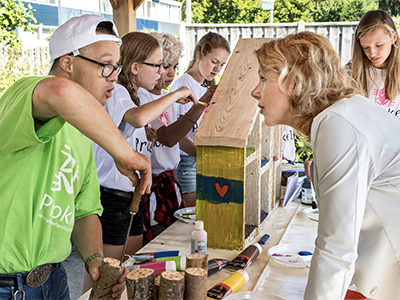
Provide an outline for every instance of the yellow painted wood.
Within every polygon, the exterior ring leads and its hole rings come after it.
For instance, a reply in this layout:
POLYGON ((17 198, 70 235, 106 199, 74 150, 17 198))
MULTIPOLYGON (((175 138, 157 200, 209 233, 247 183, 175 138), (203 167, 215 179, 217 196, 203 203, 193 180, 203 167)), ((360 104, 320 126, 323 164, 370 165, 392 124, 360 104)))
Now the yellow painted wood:
MULTIPOLYGON (((208 232, 208 247, 215 248, 242 250, 244 241, 244 216, 245 212, 243 204, 231 203, 227 203, 213 204, 206 201, 208 199, 197 199, 196 204, 196 219, 204 221, 205 230, 208 232)), ((245 165, 245 149, 241 148, 203 146, 205 147, 197 147, 197 174, 209 177, 221 177, 226 179, 242 181, 244 185, 245 165)))
POLYGON ((207 246, 211 248, 235 250, 242 250, 244 243, 244 209, 243 204, 227 203, 217 204, 219 205, 211 204, 205 201, 197 200, 196 203, 196 220, 204 220, 204 229, 208 232, 207 241, 207 246))
POLYGON ((244 181, 244 175, 245 169, 244 165, 245 161, 245 149, 241 148, 226 147, 212 146, 202 146, 197 148, 197 155, 196 153, 197 160, 197 173, 205 176, 222 177, 227 179, 238 180, 244 181))

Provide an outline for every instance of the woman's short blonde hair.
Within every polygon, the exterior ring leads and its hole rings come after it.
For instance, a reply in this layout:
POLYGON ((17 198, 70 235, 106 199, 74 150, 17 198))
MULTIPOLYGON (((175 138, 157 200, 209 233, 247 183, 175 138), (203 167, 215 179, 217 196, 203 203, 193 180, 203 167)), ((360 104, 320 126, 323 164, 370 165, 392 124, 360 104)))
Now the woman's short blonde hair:
POLYGON ((182 53, 184 49, 183 43, 176 38, 171 34, 164 32, 160 33, 154 31, 149 33, 151 35, 156 38, 159 42, 162 48, 163 52, 163 57, 164 64, 170 64, 174 59, 178 60, 182 57, 182 53))
POLYGON ((293 127, 306 137, 310 137, 311 125, 315 116, 335 102, 343 98, 350 97, 354 95, 356 91, 353 81, 341 66, 340 58, 327 38, 311 32, 305 31, 295 34, 291 34, 284 38, 272 40, 265 43, 255 52, 262 72, 272 71, 279 74, 278 84, 280 89, 288 95, 289 101, 293 115, 293 127))

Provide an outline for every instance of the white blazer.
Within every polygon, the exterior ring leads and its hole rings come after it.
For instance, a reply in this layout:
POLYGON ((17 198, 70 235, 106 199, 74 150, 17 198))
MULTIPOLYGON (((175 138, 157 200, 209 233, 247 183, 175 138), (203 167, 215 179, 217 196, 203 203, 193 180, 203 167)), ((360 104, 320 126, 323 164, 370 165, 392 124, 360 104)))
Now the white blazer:
POLYGON ((389 300, 400 299, 400 139, 400 120, 362 96, 357 95, 348 99, 342 99, 320 113, 313 121, 311 131, 311 139, 314 156, 312 167, 312 178, 316 193, 319 209, 319 222, 317 239, 304 299, 311 300, 317 299, 330 300, 344 299, 348 287, 352 282, 366 296, 375 299, 389 300))

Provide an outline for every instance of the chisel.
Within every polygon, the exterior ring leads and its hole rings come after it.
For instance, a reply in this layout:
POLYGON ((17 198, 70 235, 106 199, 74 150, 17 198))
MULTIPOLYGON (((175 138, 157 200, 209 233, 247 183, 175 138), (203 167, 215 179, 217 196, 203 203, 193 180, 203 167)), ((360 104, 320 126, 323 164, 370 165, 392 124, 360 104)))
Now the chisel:
POLYGON ((132 202, 129 210, 131 215, 127 233, 120 261, 120 267, 122 264, 125 253, 126 248, 130 233, 130 230, 132 225, 133 219, 135 215, 138 211, 139 210, 139 206, 142 196, 139 192, 137 188, 135 188, 132 199, 132 202))

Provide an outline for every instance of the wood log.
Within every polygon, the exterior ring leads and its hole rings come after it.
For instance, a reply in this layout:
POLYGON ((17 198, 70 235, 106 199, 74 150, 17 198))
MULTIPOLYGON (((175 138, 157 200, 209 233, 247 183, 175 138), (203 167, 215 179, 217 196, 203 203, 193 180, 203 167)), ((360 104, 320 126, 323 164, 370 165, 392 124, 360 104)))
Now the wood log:
POLYGON ((201 268, 207 271, 208 271, 208 254, 191 254, 186 257, 186 268, 201 268))
POLYGON ((115 258, 105 257, 102 262, 99 269, 100 275, 98 279, 94 282, 92 290, 90 294, 89 300, 113 300, 112 293, 112 287, 118 283, 119 279, 124 272, 125 267, 123 263, 122 266, 119 266, 121 260, 113 259, 115 258))
POLYGON ((131 271, 127 274, 126 279, 126 284, 128 300, 150 300, 155 299, 155 273, 153 269, 140 268, 131 271))
POLYGON ((161 277, 160 275, 156 277, 155 280, 155 299, 157 300, 159 297, 160 280, 161 277))
POLYGON ((206 300, 207 296, 207 271, 202 268, 187 268, 185 271, 185 289, 184 300, 206 300))
POLYGON ((161 273, 159 293, 159 300, 182 300, 184 299, 185 277, 180 272, 176 271, 165 271, 161 273))

